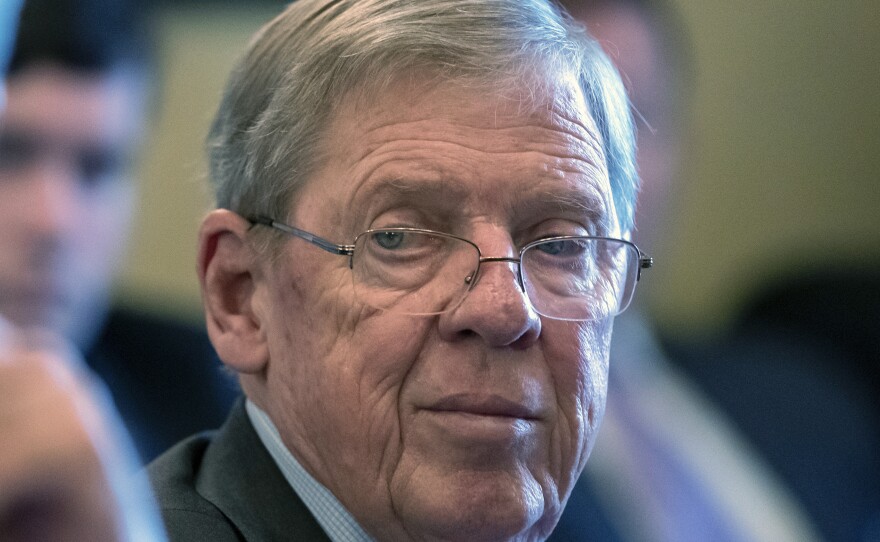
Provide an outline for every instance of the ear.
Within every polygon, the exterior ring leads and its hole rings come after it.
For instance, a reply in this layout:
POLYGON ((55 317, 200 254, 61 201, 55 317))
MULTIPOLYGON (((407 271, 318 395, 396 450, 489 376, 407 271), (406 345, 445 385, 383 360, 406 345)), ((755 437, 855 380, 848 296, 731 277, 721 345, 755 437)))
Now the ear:
POLYGON ((211 212, 204 219, 200 228, 197 270, 199 277, 209 337, 224 364, 240 373, 255 373, 263 370, 268 360, 268 350, 265 331, 260 317, 254 307, 257 279, 261 276, 257 255, 246 239, 251 223, 232 211, 220 209, 211 212))

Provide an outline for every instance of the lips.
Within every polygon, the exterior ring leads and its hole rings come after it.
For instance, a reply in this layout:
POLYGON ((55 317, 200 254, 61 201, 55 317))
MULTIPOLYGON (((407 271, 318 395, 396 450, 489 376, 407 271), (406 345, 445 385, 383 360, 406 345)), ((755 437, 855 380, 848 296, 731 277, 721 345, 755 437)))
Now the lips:
POLYGON ((415 435, 422 435, 421 446, 435 454, 439 449, 447 459, 458 464, 472 464, 477 468, 483 469, 488 465, 497 465, 497 461, 506 461, 528 449, 542 433, 547 417, 541 415, 538 401, 516 400, 498 394, 463 393, 444 396, 420 409, 412 428, 415 435))
POLYGON ((451 413, 468 414, 476 416, 520 419, 530 421, 537 421, 540 417, 538 409, 523 402, 514 401, 498 395, 455 394, 441 399, 431 404, 426 410, 441 413, 451 413))
POLYGON ((12 286, 0 284, 0 309, 7 313, 6 316, 18 321, 22 325, 38 324, 45 325, 46 316, 65 309, 71 305, 71 297, 68 292, 54 284, 43 284, 29 283, 25 285, 19 284, 12 286))
POLYGON ((35 282, 24 285, 16 285, 9 287, 0 288, 0 293, 3 293, 5 299, 11 304, 27 305, 35 307, 43 308, 63 306, 69 303, 70 294, 59 285, 47 282, 45 283, 37 283, 35 282))

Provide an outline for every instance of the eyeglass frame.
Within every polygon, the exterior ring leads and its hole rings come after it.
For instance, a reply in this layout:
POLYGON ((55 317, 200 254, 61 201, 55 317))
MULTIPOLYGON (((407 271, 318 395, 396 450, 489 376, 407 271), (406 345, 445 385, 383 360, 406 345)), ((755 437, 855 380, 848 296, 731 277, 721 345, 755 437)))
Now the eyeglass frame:
POLYGON ((330 253, 349 257, 349 268, 353 269, 355 251, 357 240, 365 235, 378 232, 421 233, 445 237, 465 242, 476 249, 478 256, 477 266, 472 275, 465 278, 469 291, 475 285, 480 274, 480 265, 485 262, 505 262, 517 264, 517 277, 520 290, 525 294, 526 290, 523 277, 522 254, 533 246, 547 242, 574 239, 588 239, 620 242, 633 248, 638 255, 638 260, 636 278, 636 284, 640 281, 642 270, 652 268, 654 263, 653 258, 645 254, 631 241, 612 237, 581 235, 555 236, 537 239, 528 243, 518 251, 519 258, 503 257, 491 257, 483 256, 479 246, 471 240, 448 233, 419 228, 397 227, 369 229, 357 235, 352 244, 338 244, 306 231, 262 215, 251 217, 244 217, 252 226, 261 225, 275 229, 306 241, 330 253))

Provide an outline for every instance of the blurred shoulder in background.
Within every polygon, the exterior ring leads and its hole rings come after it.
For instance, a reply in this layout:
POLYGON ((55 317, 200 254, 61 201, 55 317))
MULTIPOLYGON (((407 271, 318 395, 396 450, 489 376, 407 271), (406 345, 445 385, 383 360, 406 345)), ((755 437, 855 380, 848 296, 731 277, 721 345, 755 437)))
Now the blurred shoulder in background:
POLYGON ((880 274, 852 269, 835 269, 833 263, 827 269, 789 273, 759 289, 722 334, 710 340, 676 347, 678 358, 689 375, 702 386, 757 447, 787 485, 793 489, 827 540, 872 542, 880 540, 880 274))

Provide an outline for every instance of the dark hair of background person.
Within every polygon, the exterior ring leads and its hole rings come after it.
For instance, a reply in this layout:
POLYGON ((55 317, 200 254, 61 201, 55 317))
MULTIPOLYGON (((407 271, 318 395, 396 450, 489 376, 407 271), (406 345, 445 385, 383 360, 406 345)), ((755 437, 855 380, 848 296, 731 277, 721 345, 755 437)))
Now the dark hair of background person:
POLYGON ((31 66, 41 63, 50 63, 78 72, 102 73, 118 68, 132 68, 153 74, 155 70, 153 39, 149 16, 150 12, 145 2, 129 0, 26 0, 21 15, 18 34, 9 67, 8 76, 12 77, 31 66))

